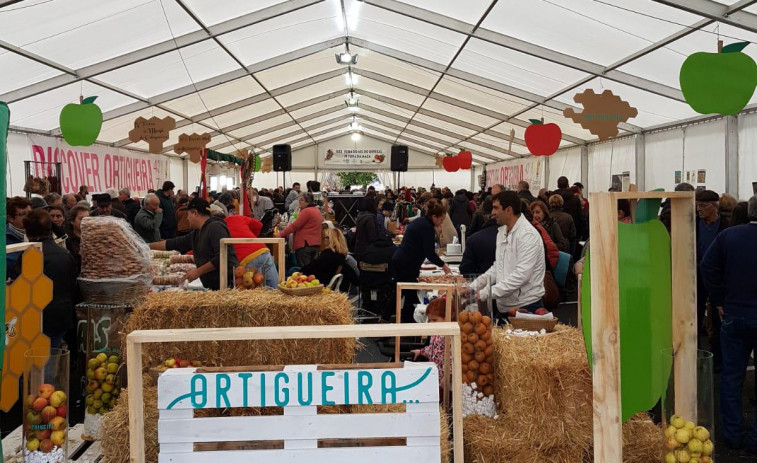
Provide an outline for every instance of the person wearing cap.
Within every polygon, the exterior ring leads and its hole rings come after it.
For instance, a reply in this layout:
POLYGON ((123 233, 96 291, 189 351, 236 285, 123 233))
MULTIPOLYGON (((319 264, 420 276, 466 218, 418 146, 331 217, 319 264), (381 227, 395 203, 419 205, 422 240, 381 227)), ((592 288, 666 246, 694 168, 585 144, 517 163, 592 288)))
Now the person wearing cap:
MULTIPOLYGON (((28 213, 32 211, 31 201, 24 197, 17 196, 8 199, 6 202, 6 245, 17 244, 27 241, 26 234, 24 228, 24 219, 28 213)), ((7 278, 15 279, 18 275, 15 270, 17 261, 22 252, 15 252, 6 254, 6 262, 7 278)))
POLYGON ((98 217, 110 216, 126 220, 126 214, 118 210, 114 210, 112 207, 112 199, 110 195, 106 193, 98 194, 93 195, 93 200, 95 204, 94 210, 90 215, 94 217, 100 216, 98 217))
POLYGON ((160 206, 160 200, 153 192, 145 196, 141 210, 137 214, 133 226, 135 231, 139 234, 146 243, 150 243, 160 241, 160 228, 163 218, 163 212, 160 206))
MULTIPOLYGON (((220 239, 232 237, 223 218, 211 215, 211 207, 204 198, 194 198, 188 205, 188 219, 193 232, 180 237, 150 243, 150 248, 154 250, 176 250, 183 254, 193 251, 196 268, 186 273, 183 279, 190 282, 199 278, 206 289, 220 290, 220 239)), ((233 272, 238 263, 237 257, 234 249, 230 248, 227 255, 227 273, 230 277, 228 283, 233 284, 233 272)))
POLYGON ((697 318, 699 333, 705 332, 705 313, 711 324, 710 342, 714 358, 714 367, 716 371, 720 371, 721 361, 720 336, 720 317, 715 313, 714 306, 708 304, 709 292, 704 284, 699 265, 707 251, 719 233, 728 227, 728 222, 719 216, 719 204, 720 198, 718 194, 711 190, 699 190, 696 194, 696 208, 697 214, 696 227, 697 285, 697 318))
POLYGON ((34 196, 36 197, 32 197, 30 201, 32 210, 48 207, 46 206, 48 205, 42 197, 34 196))
POLYGON ((174 205, 172 200, 175 186, 173 182, 165 180, 160 191, 156 193, 160 201, 160 208, 164 211, 164 215, 160 228, 161 239, 170 239, 176 237, 177 228, 177 224, 174 205))

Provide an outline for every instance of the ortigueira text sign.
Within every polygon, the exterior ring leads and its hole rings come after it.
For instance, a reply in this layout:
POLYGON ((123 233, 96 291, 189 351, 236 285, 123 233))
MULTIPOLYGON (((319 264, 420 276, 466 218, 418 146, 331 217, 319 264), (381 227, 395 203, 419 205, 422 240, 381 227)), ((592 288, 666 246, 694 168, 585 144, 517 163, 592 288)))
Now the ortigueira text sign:
POLYGON ((213 373, 200 373, 191 368, 168 370, 159 377, 159 389, 158 408, 170 410, 183 409, 255 407, 273 407, 385 404, 406 404, 432 402, 438 401, 438 373, 435 363, 418 363, 409 368, 350 370, 317 370, 310 366, 290 366, 281 371, 213 373))

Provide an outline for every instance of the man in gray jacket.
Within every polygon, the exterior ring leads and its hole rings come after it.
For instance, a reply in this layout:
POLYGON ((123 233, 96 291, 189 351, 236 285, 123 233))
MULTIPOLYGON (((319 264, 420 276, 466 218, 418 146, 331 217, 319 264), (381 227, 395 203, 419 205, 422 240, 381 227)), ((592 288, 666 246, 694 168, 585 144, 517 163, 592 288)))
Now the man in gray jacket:
POLYGON ((155 193, 150 193, 145 196, 142 207, 135 217, 134 226, 135 231, 148 243, 156 242, 161 240, 160 232, 160 228, 163 218, 163 211, 160 207, 160 200, 155 193))

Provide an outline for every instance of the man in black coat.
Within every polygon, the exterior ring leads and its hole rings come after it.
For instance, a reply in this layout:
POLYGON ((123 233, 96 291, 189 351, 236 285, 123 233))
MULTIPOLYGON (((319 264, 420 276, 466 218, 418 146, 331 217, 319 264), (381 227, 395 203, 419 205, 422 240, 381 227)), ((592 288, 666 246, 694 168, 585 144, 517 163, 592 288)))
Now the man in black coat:
POLYGON ((528 182, 524 181, 519 181, 517 188, 517 195, 520 199, 524 199, 531 203, 536 199, 530 191, 530 186, 528 182))
POLYGON ((56 244, 52 236, 52 223, 49 213, 44 209, 35 209, 28 213, 24 220, 24 224, 27 236, 31 242, 42 242, 44 265, 44 274, 53 281, 53 299, 43 310, 43 333, 51 339, 51 348, 59 348, 66 333, 73 328, 77 279, 78 275, 77 266, 73 256, 63 247, 56 244))
POLYGON ((476 232, 466 240, 466 246, 459 269, 462 275, 479 275, 484 273, 493 265, 496 255, 496 239, 498 231, 498 225, 495 218, 490 218, 479 231, 476 232))
POLYGON ((553 193, 561 195, 564 201, 563 206, 563 211, 571 215, 576 226, 578 238, 579 240, 588 238, 588 230, 585 230, 584 222, 582 219, 582 205, 580 200, 570 189, 567 177, 563 176, 558 178, 558 189, 553 193))
POLYGON ((177 223, 174 205, 172 200, 175 186, 173 182, 169 181, 165 181, 160 191, 156 193, 160 201, 160 207, 163 211, 163 218, 160 228, 161 239, 170 239, 175 237, 177 232, 177 223))

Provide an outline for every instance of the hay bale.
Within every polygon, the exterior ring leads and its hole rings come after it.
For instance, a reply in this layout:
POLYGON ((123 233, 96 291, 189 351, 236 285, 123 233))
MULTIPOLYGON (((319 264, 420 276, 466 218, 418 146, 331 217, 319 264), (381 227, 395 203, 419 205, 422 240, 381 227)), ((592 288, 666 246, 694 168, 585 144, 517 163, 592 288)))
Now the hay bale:
POLYGON ((575 453, 588 453, 592 440, 592 383, 581 331, 574 328, 558 325, 555 332, 544 336, 523 338, 510 336, 509 340, 501 328, 493 331, 495 358, 495 392, 499 402, 500 417, 512 439, 531 443, 531 447, 546 453, 554 449, 569 448, 575 453))
MULTIPOLYGON (((134 312, 124 327, 124 335, 136 330, 155 329, 319 325, 332 325, 353 324, 352 308, 345 294, 335 293, 325 293, 307 297, 293 297, 274 290, 234 291, 195 293, 162 293, 150 294, 134 312)), ((143 347, 143 357, 146 366, 161 364, 165 359, 173 356, 200 361, 207 365, 223 366, 352 363, 357 342, 354 338, 340 339, 198 342, 148 344, 143 347)))
MULTIPOLYGON (((567 446, 541 450, 534 447, 532 442, 510 435, 509 426, 504 419, 495 420, 484 416, 472 415, 464 419, 465 463, 498 463, 502 462, 533 463, 592 463, 594 458, 590 447, 588 451, 567 446)), ((628 463, 659 463, 661 455, 662 429, 653 423, 645 413, 639 413, 623 424, 623 462, 628 463)))

